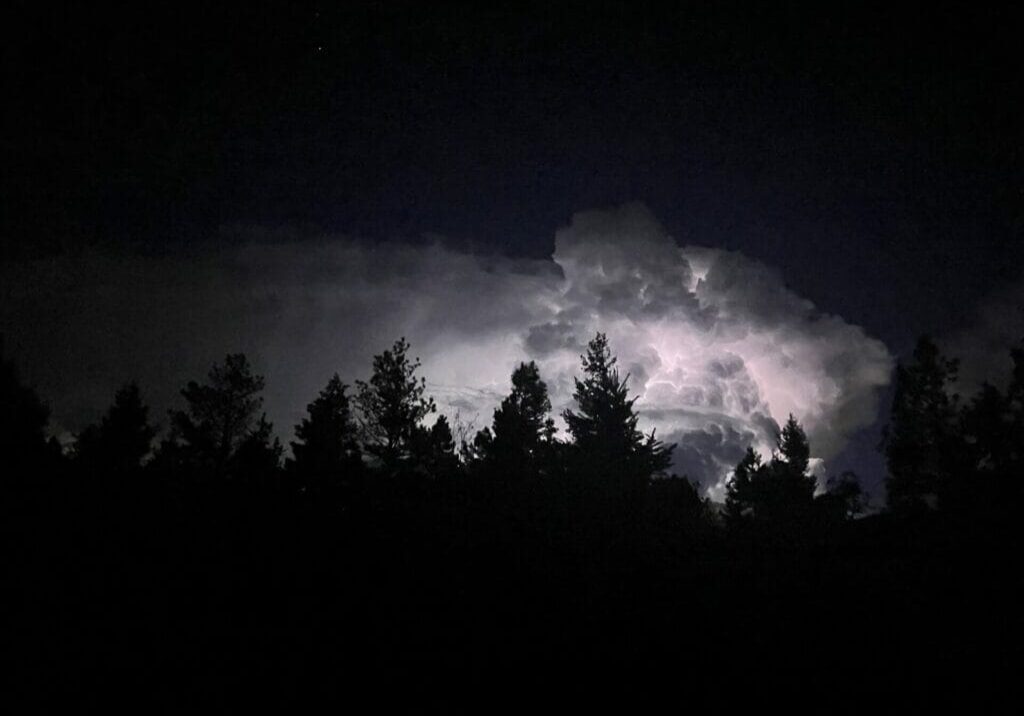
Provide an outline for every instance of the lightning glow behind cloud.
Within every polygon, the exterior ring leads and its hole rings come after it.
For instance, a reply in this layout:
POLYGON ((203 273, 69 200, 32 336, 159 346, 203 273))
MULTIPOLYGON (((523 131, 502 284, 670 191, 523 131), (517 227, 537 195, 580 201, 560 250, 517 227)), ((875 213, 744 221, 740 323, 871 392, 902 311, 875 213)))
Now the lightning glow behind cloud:
POLYGON ((675 468, 719 496, 723 477, 749 444, 769 452, 779 424, 792 412, 807 428, 816 457, 826 460, 840 451, 851 434, 876 419, 878 393, 889 381, 893 358, 881 342, 791 292, 776 271, 741 254, 696 246, 679 247, 642 205, 630 204, 612 210, 583 212, 557 233, 551 260, 519 260, 454 251, 438 243, 372 245, 339 238, 310 241, 253 240, 229 250, 186 258, 92 256, 7 267, 0 321, 13 353, 53 406, 58 424, 71 431, 96 416, 120 381, 137 378, 159 414, 176 402, 176 389, 189 379, 199 377, 228 351, 246 351, 267 378, 267 411, 285 437, 307 403, 335 370, 348 382, 368 375, 371 356, 404 334, 423 361, 423 373, 442 410, 482 428, 505 391, 514 366, 521 360, 537 360, 557 413, 571 405, 572 377, 579 374, 579 355, 596 331, 606 332, 642 414, 642 427, 678 444, 675 468))

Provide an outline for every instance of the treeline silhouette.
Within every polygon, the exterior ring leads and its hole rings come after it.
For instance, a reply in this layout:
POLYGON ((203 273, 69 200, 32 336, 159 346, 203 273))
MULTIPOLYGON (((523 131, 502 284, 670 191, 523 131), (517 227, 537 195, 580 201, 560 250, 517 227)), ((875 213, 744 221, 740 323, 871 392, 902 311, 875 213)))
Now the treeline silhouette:
POLYGON ((882 446, 889 467, 887 508, 866 515, 867 498, 850 472, 819 482, 809 472, 811 446, 798 420, 790 415, 768 457, 749 449, 730 477, 724 506, 711 503, 685 477, 669 473, 673 447, 638 429, 638 414, 605 336, 599 333, 586 348, 562 440, 556 433, 546 386, 535 363, 520 363, 490 425, 475 433, 439 415, 404 338, 374 358, 371 377, 349 386, 333 375, 295 428, 288 458, 261 408, 264 383, 242 354, 229 355, 202 380, 188 383, 161 439, 137 384, 121 387, 99 423, 85 428, 67 450, 47 436, 48 410, 5 359, 0 367, 4 539, 7 549, 11 673, 19 674, 19 693, 41 708, 71 693, 83 710, 106 709, 112 699, 134 694, 142 710, 234 710, 250 700, 283 708, 323 697, 349 703, 373 689, 379 706, 394 700, 422 706, 493 688, 485 707, 558 688, 576 706, 628 692, 632 706, 654 689, 678 690, 680 703, 783 698, 821 688, 841 711, 884 686, 917 705, 969 686, 977 705, 993 698, 1019 664, 1021 479, 1024 456, 1024 350, 1013 350, 1014 370, 1006 391, 988 385, 967 401, 951 393, 958 366, 925 337, 897 372, 891 415, 882 446))

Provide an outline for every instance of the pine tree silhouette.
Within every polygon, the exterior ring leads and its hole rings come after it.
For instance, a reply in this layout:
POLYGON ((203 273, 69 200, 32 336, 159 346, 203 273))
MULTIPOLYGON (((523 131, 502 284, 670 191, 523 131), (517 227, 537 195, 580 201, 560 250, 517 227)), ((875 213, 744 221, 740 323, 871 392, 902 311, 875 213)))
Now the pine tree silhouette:
POLYGON ((189 472, 198 476, 225 476, 253 466, 261 470, 269 465, 275 454, 280 455, 280 446, 270 443, 271 426, 260 412, 264 380, 262 376, 254 375, 245 354, 228 354, 222 364, 211 367, 205 385, 191 380, 181 392, 187 404, 186 409, 171 412, 172 428, 171 435, 161 446, 159 463, 176 471, 189 472), (236 455, 244 448, 242 456, 236 455))
POLYGON ((143 404, 137 383, 128 383, 116 392, 113 405, 109 408, 98 425, 90 425, 78 436, 74 449, 74 457, 80 468, 94 474, 127 474, 138 470, 151 451, 156 429, 148 422, 148 408, 143 404))
POLYGON ((737 464, 727 484, 725 503, 723 515, 728 526, 737 526, 745 520, 753 518, 756 504, 758 500, 754 480, 763 468, 761 455, 749 445, 742 460, 737 464))
POLYGON ((47 472, 60 457, 60 448, 53 439, 48 440, 46 434, 50 413, 49 409, 32 389, 22 384, 13 363, 5 359, 2 353, 3 343, 0 335, 0 456, 11 473, 25 478, 29 472, 47 472))
POLYGON ((291 442, 293 457, 286 462, 286 469, 297 481, 301 489, 314 494, 323 492, 335 494, 349 486, 362 470, 361 450, 358 441, 358 428, 353 415, 351 400, 347 392, 347 387, 336 373, 313 402, 307 406, 307 415, 295 428, 296 441, 291 442))
POLYGON ((450 425, 446 416, 440 415, 429 429, 420 426, 414 431, 414 435, 412 451, 419 468, 427 475, 434 478, 451 477, 459 468, 460 463, 456 451, 455 442, 450 425))
POLYGON ((726 502, 724 514, 727 524, 734 526, 750 520, 766 523, 779 524, 808 516, 813 502, 816 480, 813 475, 808 474, 810 447, 805 433, 794 416, 790 415, 778 438, 777 451, 770 462, 762 463, 760 455, 751 447, 734 470, 727 487, 726 502))
POLYGON ((518 365, 511 377, 512 389, 494 412, 492 428, 485 428, 479 433, 475 442, 477 453, 491 474, 506 482, 524 481, 539 477, 551 460, 555 429, 553 420, 549 415, 551 408, 546 386, 535 363, 531 362, 518 365))
POLYGON ((621 379, 615 366, 616 358, 612 355, 605 335, 599 332, 588 345, 587 353, 581 356, 584 379, 575 379, 574 399, 578 410, 566 410, 563 415, 573 440, 573 463, 579 477, 592 485, 605 509, 624 516, 628 521, 637 519, 645 491, 651 478, 664 472, 671 463, 671 455, 674 445, 664 446, 652 433, 646 436, 637 429, 638 416, 634 409, 635 398, 628 397, 627 379, 621 379))
POLYGON ((889 426, 884 429, 882 447, 886 457, 889 475, 887 481, 889 507, 896 510, 919 509, 929 503, 935 503, 951 477, 951 466, 959 462, 963 454, 957 444, 958 396, 950 393, 957 376, 958 362, 943 356, 931 338, 922 336, 915 347, 912 363, 897 365, 894 395, 889 426))
POLYGON ((433 399, 425 396, 425 379, 415 377, 420 364, 419 359, 409 360, 408 353, 410 347, 403 336, 391 348, 373 358, 373 374, 368 382, 358 381, 356 403, 359 409, 359 419, 364 449, 377 460, 386 471, 393 472, 401 468, 411 468, 410 461, 413 455, 414 441, 422 420, 436 409, 433 399))

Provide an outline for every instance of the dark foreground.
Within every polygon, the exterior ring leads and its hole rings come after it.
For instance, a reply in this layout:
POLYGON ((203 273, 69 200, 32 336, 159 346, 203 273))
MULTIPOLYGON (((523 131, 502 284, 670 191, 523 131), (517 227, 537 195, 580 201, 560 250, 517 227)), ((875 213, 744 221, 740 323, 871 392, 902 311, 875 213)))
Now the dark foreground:
POLYGON ((1015 688, 1021 663, 1020 534, 1009 510, 980 519, 926 513, 900 518, 884 515, 834 523, 727 531, 708 520, 686 520, 650 506, 635 523, 600 524, 587 510, 561 511, 556 495, 514 496, 457 482, 404 484, 382 478, 331 501, 263 485, 185 486, 161 480, 90 483, 54 478, 21 483, 8 493, 4 514, 9 673, 17 675, 14 695, 30 710, 50 710, 71 699, 76 711, 104 711, 123 701, 141 712, 244 711, 249 704, 280 711, 320 703, 378 708, 459 705, 479 710, 618 705, 642 708, 668 697, 678 708, 707 703, 724 710, 746 703, 809 704, 830 710, 857 711, 899 703, 918 707, 964 698, 984 712, 1015 688))

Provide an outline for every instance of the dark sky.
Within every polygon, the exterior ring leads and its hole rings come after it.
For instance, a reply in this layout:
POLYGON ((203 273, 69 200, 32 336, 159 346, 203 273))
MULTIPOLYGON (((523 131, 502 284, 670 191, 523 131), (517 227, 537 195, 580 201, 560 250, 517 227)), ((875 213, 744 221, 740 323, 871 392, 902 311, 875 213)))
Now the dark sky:
POLYGON ((234 10, 215 3, 132 3, 98 11, 92 4, 14 3, 4 24, 3 239, 7 255, 106 241, 160 247, 195 241, 221 241, 230 225, 280 224, 385 238, 434 232, 520 255, 550 254, 553 230, 577 210, 632 200, 644 201, 678 239, 736 249, 773 263, 805 294, 903 348, 908 327, 937 330, 957 317, 960 303, 1021 270, 1024 83, 1019 55, 1020 26, 1008 11, 933 3, 896 11, 887 2, 850 11, 778 3, 754 9, 728 3, 683 4, 673 12, 634 2, 602 8, 544 3, 516 11, 448 8, 436 3, 248 3, 234 10))
POLYGON ((243 227, 290 227, 298 237, 337 232, 383 242, 439 233, 455 245, 529 258, 551 255, 555 230, 579 210, 641 200, 679 242, 733 249, 777 267, 795 291, 882 339, 895 354, 905 352, 919 332, 950 333, 969 321, 983 295, 1020 279, 1024 245, 1024 79, 1020 59, 1021 26, 1011 11, 936 2, 899 10, 886 3, 838 9, 832 5, 685 3, 671 11, 654 4, 537 4, 512 10, 449 7, 439 3, 246 3, 233 10, 214 3, 63 4, 15 1, 4 11, 2 173, 0 200, 4 260, 73 253, 89 246, 177 254, 195 246, 231 242, 243 227))

